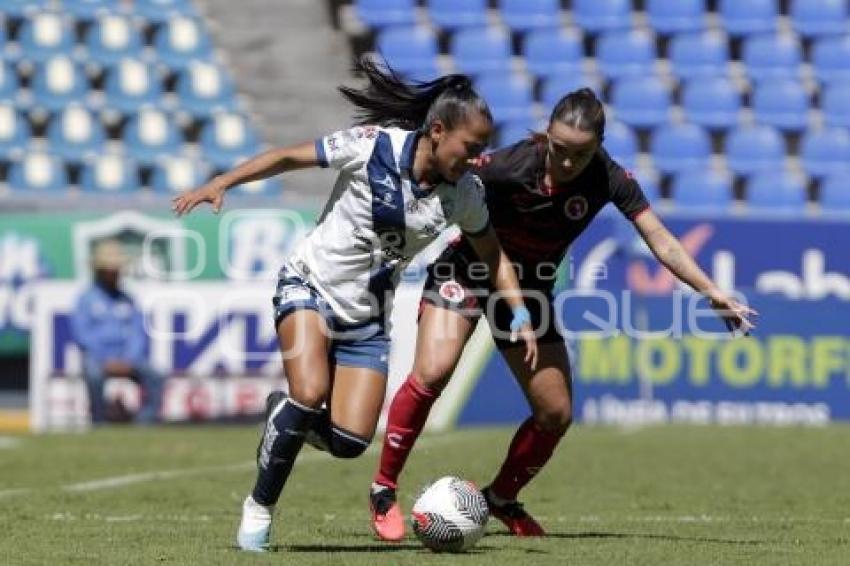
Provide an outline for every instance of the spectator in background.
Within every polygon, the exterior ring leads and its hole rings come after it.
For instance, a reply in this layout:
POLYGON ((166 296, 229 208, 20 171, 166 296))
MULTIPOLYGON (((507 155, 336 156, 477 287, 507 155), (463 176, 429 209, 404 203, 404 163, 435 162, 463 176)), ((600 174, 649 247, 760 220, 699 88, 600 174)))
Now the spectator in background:
POLYGON ((162 401, 163 377, 149 365, 146 358, 147 340, 142 315, 135 305, 131 297, 120 288, 120 273, 127 261, 120 242, 113 240, 106 240, 97 244, 94 250, 92 264, 94 282, 92 286, 81 294, 72 315, 71 327, 74 339, 82 350, 84 375, 89 395, 90 410, 93 423, 102 423, 106 421, 106 404, 104 398, 105 380, 111 377, 123 377, 132 379, 140 386, 142 402, 141 407, 135 418, 137 423, 152 423, 158 420, 162 401))

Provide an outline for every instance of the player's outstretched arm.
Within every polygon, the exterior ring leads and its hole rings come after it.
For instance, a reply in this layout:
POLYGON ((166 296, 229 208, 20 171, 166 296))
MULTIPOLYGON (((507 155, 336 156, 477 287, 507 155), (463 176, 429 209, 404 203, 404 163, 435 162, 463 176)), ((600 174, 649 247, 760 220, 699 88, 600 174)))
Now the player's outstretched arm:
POLYGON ((227 172, 217 176, 202 186, 184 193, 172 199, 172 209, 177 216, 189 213, 199 204, 206 202, 211 204, 215 213, 219 212, 223 203, 224 193, 230 188, 248 182, 263 179, 289 171, 318 166, 319 162, 314 141, 293 146, 272 149, 256 156, 227 172))
POLYGON ((637 216, 634 222, 636 228, 657 259, 678 278, 709 299, 711 305, 722 318, 731 332, 737 329, 746 334, 755 327, 750 318, 758 314, 755 310, 739 302, 723 293, 695 262, 676 237, 671 234, 652 210, 646 210, 637 216))

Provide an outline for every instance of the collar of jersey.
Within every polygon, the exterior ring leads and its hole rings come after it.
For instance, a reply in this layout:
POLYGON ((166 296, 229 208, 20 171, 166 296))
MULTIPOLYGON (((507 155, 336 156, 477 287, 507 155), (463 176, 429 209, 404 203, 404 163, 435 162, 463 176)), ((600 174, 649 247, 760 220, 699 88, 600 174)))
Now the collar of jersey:
POLYGON ((413 173, 413 166, 417 144, 420 134, 417 130, 409 133, 404 143, 400 157, 400 170, 406 172, 410 183, 411 191, 415 198, 422 198, 430 195, 434 187, 426 189, 421 188, 415 179, 413 173))

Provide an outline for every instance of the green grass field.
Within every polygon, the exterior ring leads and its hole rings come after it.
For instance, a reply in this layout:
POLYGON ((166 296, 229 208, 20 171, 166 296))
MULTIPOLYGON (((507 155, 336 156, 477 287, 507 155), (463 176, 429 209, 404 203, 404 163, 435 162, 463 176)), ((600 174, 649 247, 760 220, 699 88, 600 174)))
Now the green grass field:
MULTIPOLYGON (((280 503, 274 535, 275 551, 266 555, 245 555, 232 547, 241 501, 253 481, 253 453, 258 431, 256 427, 145 428, 117 428, 80 435, 0 437, 0 564, 435 564, 488 565, 515 564, 850 564, 850 428, 795 429, 692 427, 647 428, 630 431, 602 428, 574 428, 548 467, 523 494, 527 506, 551 533, 546 539, 514 539, 495 521, 479 545, 467 555, 435 555, 421 548, 413 537, 398 545, 379 544, 369 533, 366 492, 377 457, 373 449, 357 461, 339 461, 305 447, 280 503)), ((488 481, 499 463, 512 431, 506 429, 476 429, 425 438, 412 457, 400 495, 406 511, 421 485, 442 475, 455 474, 481 483, 488 481)))

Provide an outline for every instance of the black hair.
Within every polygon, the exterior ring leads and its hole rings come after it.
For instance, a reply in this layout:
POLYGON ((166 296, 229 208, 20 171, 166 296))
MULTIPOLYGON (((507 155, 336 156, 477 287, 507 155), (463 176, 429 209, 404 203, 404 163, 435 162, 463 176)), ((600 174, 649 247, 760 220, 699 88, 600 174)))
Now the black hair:
POLYGON ((372 124, 384 126, 393 126, 411 130, 427 131, 435 121, 440 120, 449 131, 462 123, 475 111, 492 123, 493 119, 489 107, 473 88, 472 81, 468 76, 460 74, 447 75, 431 81, 406 82, 385 62, 377 62, 363 56, 354 64, 354 71, 366 75, 369 84, 362 88, 340 86, 339 90, 344 97, 358 108, 354 123, 361 125, 372 124))
POLYGON ((550 124, 556 120, 579 130, 594 133, 600 143, 604 139, 605 119, 604 107, 591 88, 582 88, 566 95, 557 103, 550 116, 550 124))

